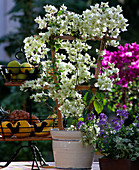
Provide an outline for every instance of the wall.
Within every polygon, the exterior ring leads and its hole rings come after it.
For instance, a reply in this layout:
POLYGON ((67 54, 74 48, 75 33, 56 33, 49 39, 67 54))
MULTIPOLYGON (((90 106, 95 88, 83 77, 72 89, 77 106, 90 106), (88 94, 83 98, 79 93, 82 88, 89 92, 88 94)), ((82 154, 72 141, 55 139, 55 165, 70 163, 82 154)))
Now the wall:
MULTIPOLYGON (((19 24, 13 21, 10 21, 10 15, 7 15, 7 13, 14 5, 14 1, 12 0, 0 0, 0 37, 4 36, 2 35, 7 35, 5 34, 12 32, 10 31, 14 31, 15 25, 16 27, 17 25, 19 24)), ((4 46, 7 44, 2 44, 4 43, 0 44, 0 61, 9 61, 10 59, 7 54, 4 50, 4 46)))

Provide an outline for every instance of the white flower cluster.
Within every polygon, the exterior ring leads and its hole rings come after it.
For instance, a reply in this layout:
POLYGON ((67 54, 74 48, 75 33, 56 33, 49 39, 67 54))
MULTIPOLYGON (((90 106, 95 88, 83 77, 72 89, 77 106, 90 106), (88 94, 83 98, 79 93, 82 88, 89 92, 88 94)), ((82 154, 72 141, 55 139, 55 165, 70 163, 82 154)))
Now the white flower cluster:
POLYGON ((119 70, 118 68, 114 68, 115 64, 114 63, 110 64, 112 63, 108 63, 108 64, 110 68, 109 69, 105 69, 104 72, 102 72, 99 76, 98 74, 98 79, 96 84, 95 82, 95 87, 99 87, 100 90, 104 90, 111 91, 112 87, 113 87, 113 83, 115 79, 111 79, 110 76, 114 75, 112 74, 116 74, 120 71, 119 70))
POLYGON ((94 76, 90 74, 89 70, 91 65, 93 65, 95 60, 91 62, 91 56, 88 54, 83 55, 81 54, 83 50, 87 50, 91 48, 91 47, 84 42, 79 39, 77 39, 71 42, 67 41, 61 41, 60 48, 61 49, 65 49, 67 54, 67 56, 62 54, 56 53, 55 58, 56 56, 57 62, 57 68, 59 73, 60 73, 59 77, 60 83, 60 89, 56 90, 50 88, 49 91, 49 96, 51 96, 54 100, 58 99, 60 106, 59 110, 60 109, 63 114, 67 117, 77 116, 81 116, 81 112, 82 113, 85 106, 81 95, 76 91, 75 90, 75 86, 84 82, 94 76), (68 62, 65 60, 68 59, 68 62), (70 74, 70 78, 68 77, 70 74))
POLYGON ((94 141, 96 140, 96 134, 98 134, 100 130, 100 129, 96 123, 92 123, 92 121, 90 126, 88 126, 88 125, 84 123, 85 124, 81 124, 80 128, 79 128, 82 133, 82 140, 83 144, 87 146, 88 145, 92 145, 93 143, 94 146, 95 147, 94 141))
MULTIPOLYGON (((42 28, 46 28, 46 25, 49 31, 50 35, 56 33, 60 35, 66 34, 77 33, 83 38, 89 38, 87 39, 94 38, 102 38, 106 35, 110 37, 117 38, 119 35, 121 31, 127 31, 126 27, 128 26, 127 21, 124 17, 122 13, 122 9, 118 4, 116 8, 114 7, 109 7, 108 2, 106 3, 101 2, 101 4, 96 4, 95 6, 91 6, 91 9, 86 9, 88 10, 83 11, 82 15, 77 14, 73 12, 67 11, 67 7, 63 6, 61 6, 60 11, 57 14, 57 12, 58 10, 53 6, 46 5, 44 8, 47 13, 43 19, 42 20, 40 16, 38 17, 37 17, 35 21, 39 24, 39 28, 44 29, 42 28), (58 15, 53 15, 56 14, 58 15)), ((112 41, 113 44, 116 41, 112 41)))
POLYGON ((63 5, 61 6, 59 11, 53 6, 51 5, 47 5, 43 8, 45 8, 46 13, 45 17, 41 18, 40 16, 35 19, 36 23, 38 23, 40 29, 43 29, 47 27, 47 28, 49 31, 50 35, 53 34, 57 33, 61 35, 64 34, 71 34, 71 32, 77 32, 79 29, 80 25, 80 21, 82 17, 82 16, 73 12, 67 11, 67 7, 63 5), (57 15, 53 15, 56 14, 57 13, 57 15), (58 11, 58 13, 56 12, 58 11))
MULTIPOLYGON (((47 83, 45 77, 46 79, 49 75, 50 77, 49 72, 51 70, 53 63, 52 65, 52 60, 42 61, 40 62, 41 66, 42 74, 41 72, 41 77, 36 80, 28 81, 23 85, 21 86, 21 90, 25 89, 27 86, 27 88, 31 88, 40 91, 32 95, 32 97, 36 101, 41 102, 41 98, 42 98, 44 102, 43 96, 48 96, 50 97, 54 100, 58 99, 59 104, 61 105, 59 109, 60 109, 62 113, 68 117, 71 116, 81 116, 80 114, 82 113, 85 106, 82 99, 81 94, 80 94, 76 91, 75 90, 75 86, 84 82, 95 76, 90 74, 89 70, 92 65, 94 65, 95 59, 91 62, 91 56, 87 53, 84 55, 82 54, 83 50, 87 51, 92 48, 82 40, 78 39, 75 39, 77 40, 73 40, 71 43, 68 41, 64 41, 64 40, 59 43, 61 43, 59 49, 65 49, 67 54, 68 55, 61 54, 57 52, 55 55, 56 59, 57 72, 58 71, 60 76, 56 77, 59 79, 60 83, 59 89, 56 88, 58 87, 54 84, 54 80, 47 83), (49 88, 49 92, 47 95, 44 91, 46 84, 49 88), (70 78, 68 77, 70 74, 70 78), (67 61, 68 58, 68 63, 67 61)), ((37 48, 35 50, 34 42, 36 42, 38 37, 35 40, 31 38, 26 39, 25 51, 28 56, 28 60, 31 62, 36 60, 37 61, 44 57, 42 56, 44 55, 38 55, 38 59, 35 58, 30 50, 34 47, 35 51, 35 53, 40 53, 37 48), (30 49, 26 47, 30 44, 30 49)), ((45 51, 45 46, 41 46, 41 52, 42 54, 44 49, 45 51)), ((57 43, 58 45, 59 41, 58 39, 57 43)), ((40 41, 39 39, 38 44, 40 41)), ((42 36, 41 39, 43 39, 42 36)), ((44 43, 43 40, 42 43, 44 43)))
MULTIPOLYGON (((127 20, 123 18, 121 7, 113 8, 115 7, 110 8, 107 3, 101 3, 101 5, 97 4, 95 6, 91 6, 91 10, 84 11, 82 15, 77 14, 73 12, 67 11, 67 7, 63 5, 61 6, 59 12, 55 7, 50 5, 46 5, 45 7, 46 14, 44 18, 39 17, 34 20, 39 24, 39 29, 44 29, 47 31, 44 33, 40 33, 39 36, 34 36, 28 37, 24 40, 25 46, 25 52, 28 62, 38 64, 41 70, 41 77, 35 80, 27 81, 22 87, 21 85, 21 90, 25 89, 30 88, 37 90, 36 94, 33 94, 32 97, 34 100, 39 102, 43 100, 44 101, 46 96, 48 96, 55 100, 57 99, 60 105, 60 109, 62 113, 68 117, 71 116, 80 116, 85 106, 81 94, 75 90, 76 85, 81 84, 94 77, 90 72, 90 67, 95 67, 95 59, 91 60, 91 56, 86 52, 91 48, 86 42, 87 39, 92 39, 96 37, 102 39, 106 34, 111 37, 117 37, 121 31, 125 31, 127 24, 126 25, 127 20), (49 49, 57 47, 55 54, 56 71, 59 73, 56 76, 59 83, 57 84, 53 81, 54 76, 50 74, 50 70, 54 69, 54 61, 48 57, 48 52, 51 50, 49 49), (74 35, 82 37, 82 40, 77 38, 71 41, 56 39, 55 38, 51 41, 51 35, 74 35), (46 85, 49 89, 48 94, 44 91, 46 85), (66 54, 62 54, 57 50, 65 50, 66 54), (48 61, 44 59, 49 58, 48 61), (52 41, 55 43, 53 45, 52 41)), ((110 90, 112 86, 112 80, 108 77, 118 71, 112 65, 110 70, 105 70, 98 78, 98 82, 94 85, 103 90, 110 90)))
MULTIPOLYGON (((125 19, 122 13, 122 8, 118 5, 117 4, 117 8, 113 7, 110 8, 107 1, 107 3, 100 2, 102 3, 100 4, 101 5, 97 4, 95 6, 91 6, 91 7, 90 11, 88 8, 87 10, 83 12, 83 21, 82 28, 80 28, 82 36, 82 37, 86 37, 87 36, 93 38, 97 37, 102 38, 106 35, 110 37, 116 38, 118 37, 120 32, 122 31, 126 31, 127 29, 125 28, 129 25, 126 22, 129 20, 125 19)), ((116 41, 112 41, 113 44, 116 41)), ((109 43, 111 42, 110 40, 109 43)))
POLYGON ((39 64, 40 63, 40 59, 43 58, 45 58, 45 54, 46 56, 47 54, 50 49, 46 47, 45 37, 41 36, 33 36, 25 38, 24 42, 25 44, 24 48, 27 60, 31 63, 35 63, 39 64))

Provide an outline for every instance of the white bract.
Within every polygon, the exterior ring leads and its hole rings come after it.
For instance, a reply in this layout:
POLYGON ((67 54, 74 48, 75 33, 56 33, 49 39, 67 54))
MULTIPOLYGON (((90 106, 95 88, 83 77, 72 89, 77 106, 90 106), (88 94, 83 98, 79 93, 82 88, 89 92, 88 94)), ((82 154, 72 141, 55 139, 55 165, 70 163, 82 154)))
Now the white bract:
MULTIPOLYGON (((120 6, 114 7, 109 7, 108 3, 101 3, 91 7, 85 11, 80 15, 73 12, 67 11, 67 6, 62 5, 59 10, 50 4, 45 6, 46 15, 42 19, 40 16, 35 19, 39 26, 39 29, 45 29, 46 32, 41 33, 37 36, 33 36, 25 38, 24 42, 25 44, 24 48, 26 56, 28 62, 39 65, 41 73, 41 77, 35 80, 30 81, 26 81, 24 85, 21 86, 21 90, 26 90, 30 87, 31 89, 36 90, 36 93, 31 96, 35 101, 39 102, 47 100, 47 96, 51 97, 53 100, 57 100, 60 105, 60 109, 61 113, 67 117, 79 117, 82 113, 84 109, 85 105, 81 95, 75 88, 76 86, 88 81, 89 79, 94 78, 94 74, 89 71, 91 67, 96 68, 95 58, 91 59, 91 57, 87 52, 92 48, 85 42, 89 39, 94 39, 96 38, 100 40, 104 37, 118 38, 117 37, 121 31, 126 31, 127 23, 126 25, 127 20, 121 15, 122 10, 120 6), (60 35, 72 35, 76 37, 76 40, 68 41, 70 40, 62 40, 54 37, 60 35), (50 57, 49 51, 55 48, 55 60, 50 57), (55 72, 56 69, 57 74, 56 76, 58 83, 55 82, 52 74, 50 74, 51 70, 55 72), (49 90, 45 91, 45 86, 47 86, 49 90), (62 49, 65 53, 61 53, 62 49)), ((115 66, 111 64, 110 69, 103 70, 99 76, 95 86, 100 88, 100 90, 111 90, 113 81, 110 77, 113 73, 117 74, 118 70, 113 67, 115 66)), ((107 41, 108 44, 117 45, 117 42, 114 40, 107 41)), ((100 55, 103 55, 102 51, 100 55)))

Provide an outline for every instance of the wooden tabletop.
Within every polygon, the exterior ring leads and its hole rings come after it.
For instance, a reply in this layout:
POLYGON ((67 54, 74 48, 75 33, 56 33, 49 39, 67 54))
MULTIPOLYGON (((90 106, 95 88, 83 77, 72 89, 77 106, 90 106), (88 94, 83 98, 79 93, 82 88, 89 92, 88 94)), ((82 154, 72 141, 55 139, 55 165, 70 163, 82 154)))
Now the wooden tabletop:
MULTIPOLYGON (((29 162, 25 161, 19 162, 21 161, 17 162, 12 162, 8 167, 4 168, 0 168, 0 169, 7 170, 30 170, 32 165, 32 163, 30 160, 29 162)), ((53 162, 46 162, 50 165, 48 166, 40 167, 41 170, 49 169, 50 170, 58 170, 58 168, 55 168, 55 163, 53 162)), ((100 170, 99 165, 99 163, 98 162, 94 162, 93 165, 92 170, 100 170)), ((5 165, 6 162, 0 162, 0 165, 5 165)), ((38 163, 39 165, 39 162, 38 163)))
POLYGON ((23 138, 19 138, 12 136, 14 137, 5 137, 3 140, 3 138, 0 134, 0 141, 37 141, 48 140, 52 140, 52 139, 51 135, 39 137, 40 136, 27 137, 23 138))

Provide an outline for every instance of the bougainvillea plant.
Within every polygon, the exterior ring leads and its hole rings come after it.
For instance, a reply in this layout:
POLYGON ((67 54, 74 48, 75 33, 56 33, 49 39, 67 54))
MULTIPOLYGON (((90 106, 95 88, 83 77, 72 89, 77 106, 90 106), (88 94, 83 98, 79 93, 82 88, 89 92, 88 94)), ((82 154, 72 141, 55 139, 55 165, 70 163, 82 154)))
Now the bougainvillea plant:
MULTIPOLYGON (((105 50, 105 55, 103 55, 103 59, 102 63, 103 67, 108 68, 108 63, 114 63, 117 68, 119 69, 119 73, 118 75, 120 79, 119 81, 115 82, 115 84, 113 87, 113 91, 115 94, 116 95, 112 97, 111 100, 115 101, 115 108, 121 108, 125 109, 128 108, 128 110, 134 112, 134 113, 137 112, 138 104, 137 105, 138 95, 138 89, 139 69, 139 44, 135 43, 127 43, 123 46, 119 46, 117 47, 117 51, 111 52, 107 50, 105 50), (116 99, 117 97, 117 101, 116 99)), ((113 76, 110 78, 114 78, 113 76)))
POLYGON ((106 50, 104 55, 103 56, 102 66, 106 68, 107 66, 108 68, 108 63, 114 63, 119 70, 119 76, 120 80, 115 83, 123 87, 127 87, 130 82, 134 82, 139 76, 139 44, 135 43, 130 43, 132 44, 127 43, 123 46, 118 46, 118 51, 110 52, 106 50))
MULTIPOLYGON (((66 117, 66 118, 71 117, 77 120, 81 117, 83 117, 83 112, 86 106, 91 103, 85 101, 89 95, 83 96, 79 90, 75 90, 77 86, 85 82, 89 82, 88 80, 95 80, 94 86, 102 91, 107 90, 111 90, 112 86, 114 80, 110 79, 110 75, 111 76, 118 73, 118 69, 116 68, 114 63, 109 63, 109 69, 102 70, 101 74, 97 76, 93 74, 90 70, 91 67, 96 69, 99 73, 98 65, 95 60, 95 58, 92 59, 88 52, 91 48, 86 41, 89 40, 101 40, 101 46, 99 56, 97 62, 101 67, 102 51, 105 45, 110 44, 116 46, 118 43, 118 37, 121 31, 127 31, 126 27, 128 26, 127 21, 124 17, 122 13, 122 9, 119 5, 116 7, 109 7, 108 3, 102 3, 100 4, 96 4, 83 12, 81 15, 75 13, 67 10, 66 6, 62 5, 59 10, 53 6, 49 5, 44 6, 46 14, 42 19, 39 15, 35 20, 39 25, 39 27, 42 31, 39 35, 28 37, 24 40, 25 45, 24 48, 27 60, 29 63, 34 64, 39 67, 41 73, 40 78, 30 81, 26 81, 26 83, 22 85, 21 90, 26 90, 29 88, 36 92, 30 97, 39 102, 46 101, 48 96, 52 98, 52 99, 57 101, 58 107, 62 115, 66 117), (69 36, 69 39, 64 39, 64 35, 69 36), (47 85, 47 90, 44 89, 47 85)), ((100 97, 99 95, 95 96, 92 94, 91 101, 95 100, 94 103, 95 108, 98 113, 101 113, 102 109, 103 109, 101 101, 102 94, 100 97)), ((73 125, 75 130, 76 123, 73 125)))

